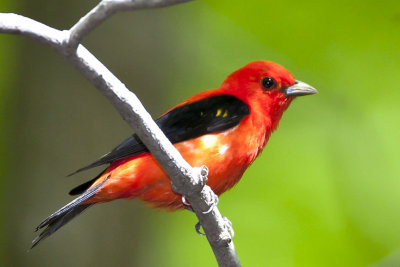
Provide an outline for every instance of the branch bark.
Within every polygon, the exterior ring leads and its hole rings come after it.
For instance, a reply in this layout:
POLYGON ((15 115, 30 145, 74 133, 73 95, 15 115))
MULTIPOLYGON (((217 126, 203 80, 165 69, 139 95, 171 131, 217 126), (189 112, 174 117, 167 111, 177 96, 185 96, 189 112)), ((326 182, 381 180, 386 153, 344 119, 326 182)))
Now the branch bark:
POLYGON ((158 127, 143 106, 138 98, 93 55, 80 43, 84 37, 109 17, 119 11, 154 8, 167 6, 189 1, 191 0, 103 0, 69 30, 60 31, 21 15, 5 13, 0 13, 0 32, 18 34, 32 38, 52 48, 62 55, 65 60, 71 64, 104 95, 117 110, 125 121, 130 125, 167 173, 171 180, 171 185, 174 191, 186 197, 196 214, 203 228, 217 260, 220 266, 240 266, 240 262, 236 252, 227 226, 217 207, 212 208, 211 212, 205 213, 213 204, 213 191, 206 185, 207 177, 207 170, 205 166, 192 168, 183 158, 158 127))

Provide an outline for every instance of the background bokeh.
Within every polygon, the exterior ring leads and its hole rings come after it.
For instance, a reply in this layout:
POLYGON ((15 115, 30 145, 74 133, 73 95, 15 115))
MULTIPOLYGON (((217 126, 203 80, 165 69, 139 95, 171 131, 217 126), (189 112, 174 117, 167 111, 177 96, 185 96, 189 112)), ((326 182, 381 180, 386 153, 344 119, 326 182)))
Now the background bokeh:
MULTIPOLYGON (((396 0, 369 1, 353 0, 318 1, 314 0, 296 1, 292 0, 272 1, 201 0, 163 9, 120 13, 108 20, 85 39, 84 44, 132 90, 141 98, 146 108, 156 117, 169 107, 199 91, 217 87, 230 72, 253 60, 268 59, 284 65, 300 80, 310 83, 320 91, 318 95, 297 99, 285 114, 279 128, 260 157, 247 171, 239 185, 221 197, 219 208, 233 223, 236 234, 234 241, 243 266, 400 266, 400 123, 399 89, 400 67, 400 2, 396 0)), ((72 199, 66 193, 73 187, 94 176, 99 170, 89 171, 67 179, 65 175, 102 155, 131 134, 131 130, 99 92, 57 54, 43 45, 19 36, 0 35, 0 266, 217 266, 206 239, 194 233, 195 215, 185 211, 170 213, 147 209, 137 201, 117 201, 92 208, 30 252, 26 252, 34 236, 33 229, 46 216, 72 199)), ((98 1, 0 0, 0 12, 19 13, 60 29, 68 29, 98 1)))

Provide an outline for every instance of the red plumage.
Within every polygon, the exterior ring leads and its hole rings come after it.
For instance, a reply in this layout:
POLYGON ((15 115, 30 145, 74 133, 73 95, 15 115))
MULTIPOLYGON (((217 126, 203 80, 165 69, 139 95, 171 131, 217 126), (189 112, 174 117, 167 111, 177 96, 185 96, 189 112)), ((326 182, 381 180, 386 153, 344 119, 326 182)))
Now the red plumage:
MULTIPOLYGON (((249 165, 253 162, 263 149, 272 133, 277 127, 283 113, 296 96, 316 93, 315 89, 303 83, 296 81, 291 73, 281 66, 275 63, 266 61, 257 61, 249 64, 229 75, 218 89, 208 90, 197 94, 184 101, 163 114, 160 119, 160 128, 174 127, 167 136, 171 139, 176 138, 174 145, 191 166, 197 166, 206 165, 209 169, 208 184, 218 196, 233 186, 238 182, 249 165), (193 127, 197 127, 206 133, 198 136, 192 133, 193 127), (185 128, 185 117, 193 118, 189 125, 185 128), (202 109, 203 103, 207 104, 207 108, 202 109), (233 103, 224 103, 225 99, 233 103), (167 123, 161 122, 164 117, 167 123), (184 116, 185 111, 190 115, 184 116)), ((41 234, 34 244, 45 238, 82 211, 82 207, 86 207, 93 204, 106 202, 121 198, 138 198, 156 207, 166 208, 173 210, 184 207, 180 196, 172 191, 169 178, 163 169, 150 153, 144 147, 141 153, 133 153, 120 159, 116 152, 107 157, 113 158, 115 154, 117 160, 100 160, 101 165, 105 162, 111 164, 104 172, 83 194, 93 194, 77 204, 67 206, 66 210, 71 212, 76 211, 70 219, 64 210, 60 210, 52 215, 37 228, 48 226, 41 234)))

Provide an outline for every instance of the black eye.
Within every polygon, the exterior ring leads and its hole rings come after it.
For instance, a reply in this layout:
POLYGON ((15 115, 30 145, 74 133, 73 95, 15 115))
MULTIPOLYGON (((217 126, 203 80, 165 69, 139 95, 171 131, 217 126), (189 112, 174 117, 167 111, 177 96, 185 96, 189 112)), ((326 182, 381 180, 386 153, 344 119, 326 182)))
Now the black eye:
POLYGON ((270 77, 266 77, 262 79, 261 83, 264 88, 264 89, 269 90, 273 89, 275 87, 276 83, 274 79, 270 77))

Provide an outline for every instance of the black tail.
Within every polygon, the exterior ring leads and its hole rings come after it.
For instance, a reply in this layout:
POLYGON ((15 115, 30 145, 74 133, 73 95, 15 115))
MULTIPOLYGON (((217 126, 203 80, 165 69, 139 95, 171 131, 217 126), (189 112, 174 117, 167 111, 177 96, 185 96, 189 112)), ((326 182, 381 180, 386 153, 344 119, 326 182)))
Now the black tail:
POLYGON ((94 187, 89 190, 85 191, 83 194, 52 214, 36 227, 35 231, 47 227, 32 241, 32 245, 31 249, 37 245, 43 240, 55 232, 60 228, 82 212, 86 209, 92 205, 90 204, 81 204, 83 203, 95 195, 100 187, 108 180, 110 176, 109 176, 100 183, 94 187))

